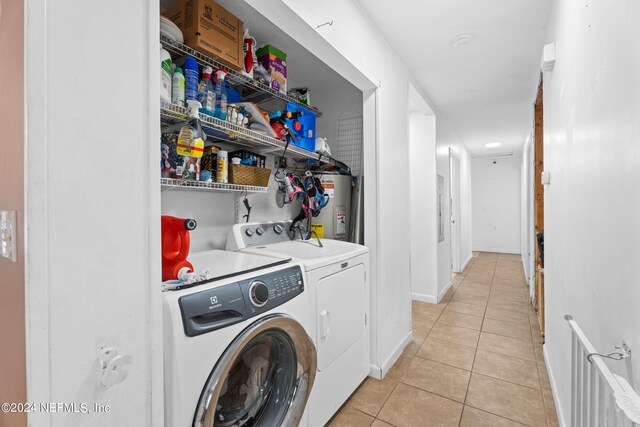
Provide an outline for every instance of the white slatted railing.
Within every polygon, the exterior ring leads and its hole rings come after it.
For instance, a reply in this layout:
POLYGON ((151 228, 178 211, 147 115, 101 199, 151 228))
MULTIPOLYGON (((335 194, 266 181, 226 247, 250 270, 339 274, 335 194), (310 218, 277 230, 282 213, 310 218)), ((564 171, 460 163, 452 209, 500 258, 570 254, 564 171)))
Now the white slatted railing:
POLYGON ((631 427, 640 425, 640 398, 626 379, 611 372, 602 359, 603 357, 619 360, 630 358, 632 353, 625 344, 621 347, 616 347, 617 351, 605 355, 599 354, 576 322, 569 314, 565 316, 572 330, 572 388, 571 427, 631 427))

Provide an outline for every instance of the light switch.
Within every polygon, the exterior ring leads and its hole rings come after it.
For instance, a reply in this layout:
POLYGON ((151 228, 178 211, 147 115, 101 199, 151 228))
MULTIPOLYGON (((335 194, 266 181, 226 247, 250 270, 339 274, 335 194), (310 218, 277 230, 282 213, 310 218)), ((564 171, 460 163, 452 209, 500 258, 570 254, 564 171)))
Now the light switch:
POLYGON ((0 211, 0 257, 7 258, 17 263, 17 250, 16 223, 17 211, 0 211))
POLYGON ((541 176, 541 184, 544 185, 549 185, 550 183, 550 173, 547 171, 542 171, 541 176))

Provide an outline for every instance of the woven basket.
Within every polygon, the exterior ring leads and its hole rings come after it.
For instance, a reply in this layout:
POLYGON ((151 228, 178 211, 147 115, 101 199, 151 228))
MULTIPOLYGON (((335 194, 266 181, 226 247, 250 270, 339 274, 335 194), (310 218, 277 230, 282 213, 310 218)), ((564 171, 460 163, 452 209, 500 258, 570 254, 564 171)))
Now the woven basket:
POLYGON ((256 167, 252 166, 229 164, 229 182, 233 184, 266 187, 268 186, 271 170, 269 169, 256 167))

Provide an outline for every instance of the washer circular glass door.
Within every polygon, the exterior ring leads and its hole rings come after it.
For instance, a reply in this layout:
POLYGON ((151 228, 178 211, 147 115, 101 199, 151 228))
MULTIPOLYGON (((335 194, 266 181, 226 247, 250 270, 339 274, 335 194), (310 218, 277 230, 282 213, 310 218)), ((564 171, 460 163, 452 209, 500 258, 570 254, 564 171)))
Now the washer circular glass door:
POLYGON ((281 314, 265 316, 247 328, 232 342, 213 369, 201 394, 194 420, 193 427, 270 427, 298 425, 303 413, 315 377, 316 367, 316 351, 311 339, 301 325, 291 317, 281 314))

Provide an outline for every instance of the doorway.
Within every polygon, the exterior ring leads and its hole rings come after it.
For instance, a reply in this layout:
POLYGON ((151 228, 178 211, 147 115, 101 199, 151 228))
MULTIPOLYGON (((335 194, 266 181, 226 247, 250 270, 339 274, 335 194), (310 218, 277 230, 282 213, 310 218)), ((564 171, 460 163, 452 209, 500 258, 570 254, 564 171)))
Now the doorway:
MULTIPOLYGON (((541 73, 536 100, 534 106, 534 225, 535 233, 534 238, 536 242, 541 232, 544 237, 544 189, 541 178, 544 165, 543 158, 543 140, 544 136, 543 125, 543 77, 541 73)), ((534 300, 541 333, 544 335, 545 326, 544 311, 545 306, 544 291, 544 253, 540 251, 541 244, 536 244, 535 253, 535 263, 536 267, 535 282, 535 296, 534 300)))
POLYGON ((460 234, 461 236, 460 224, 460 159, 453 149, 449 148, 450 177, 449 182, 450 182, 449 201, 450 209, 451 261, 452 273, 458 273, 462 271, 460 252, 460 234))

